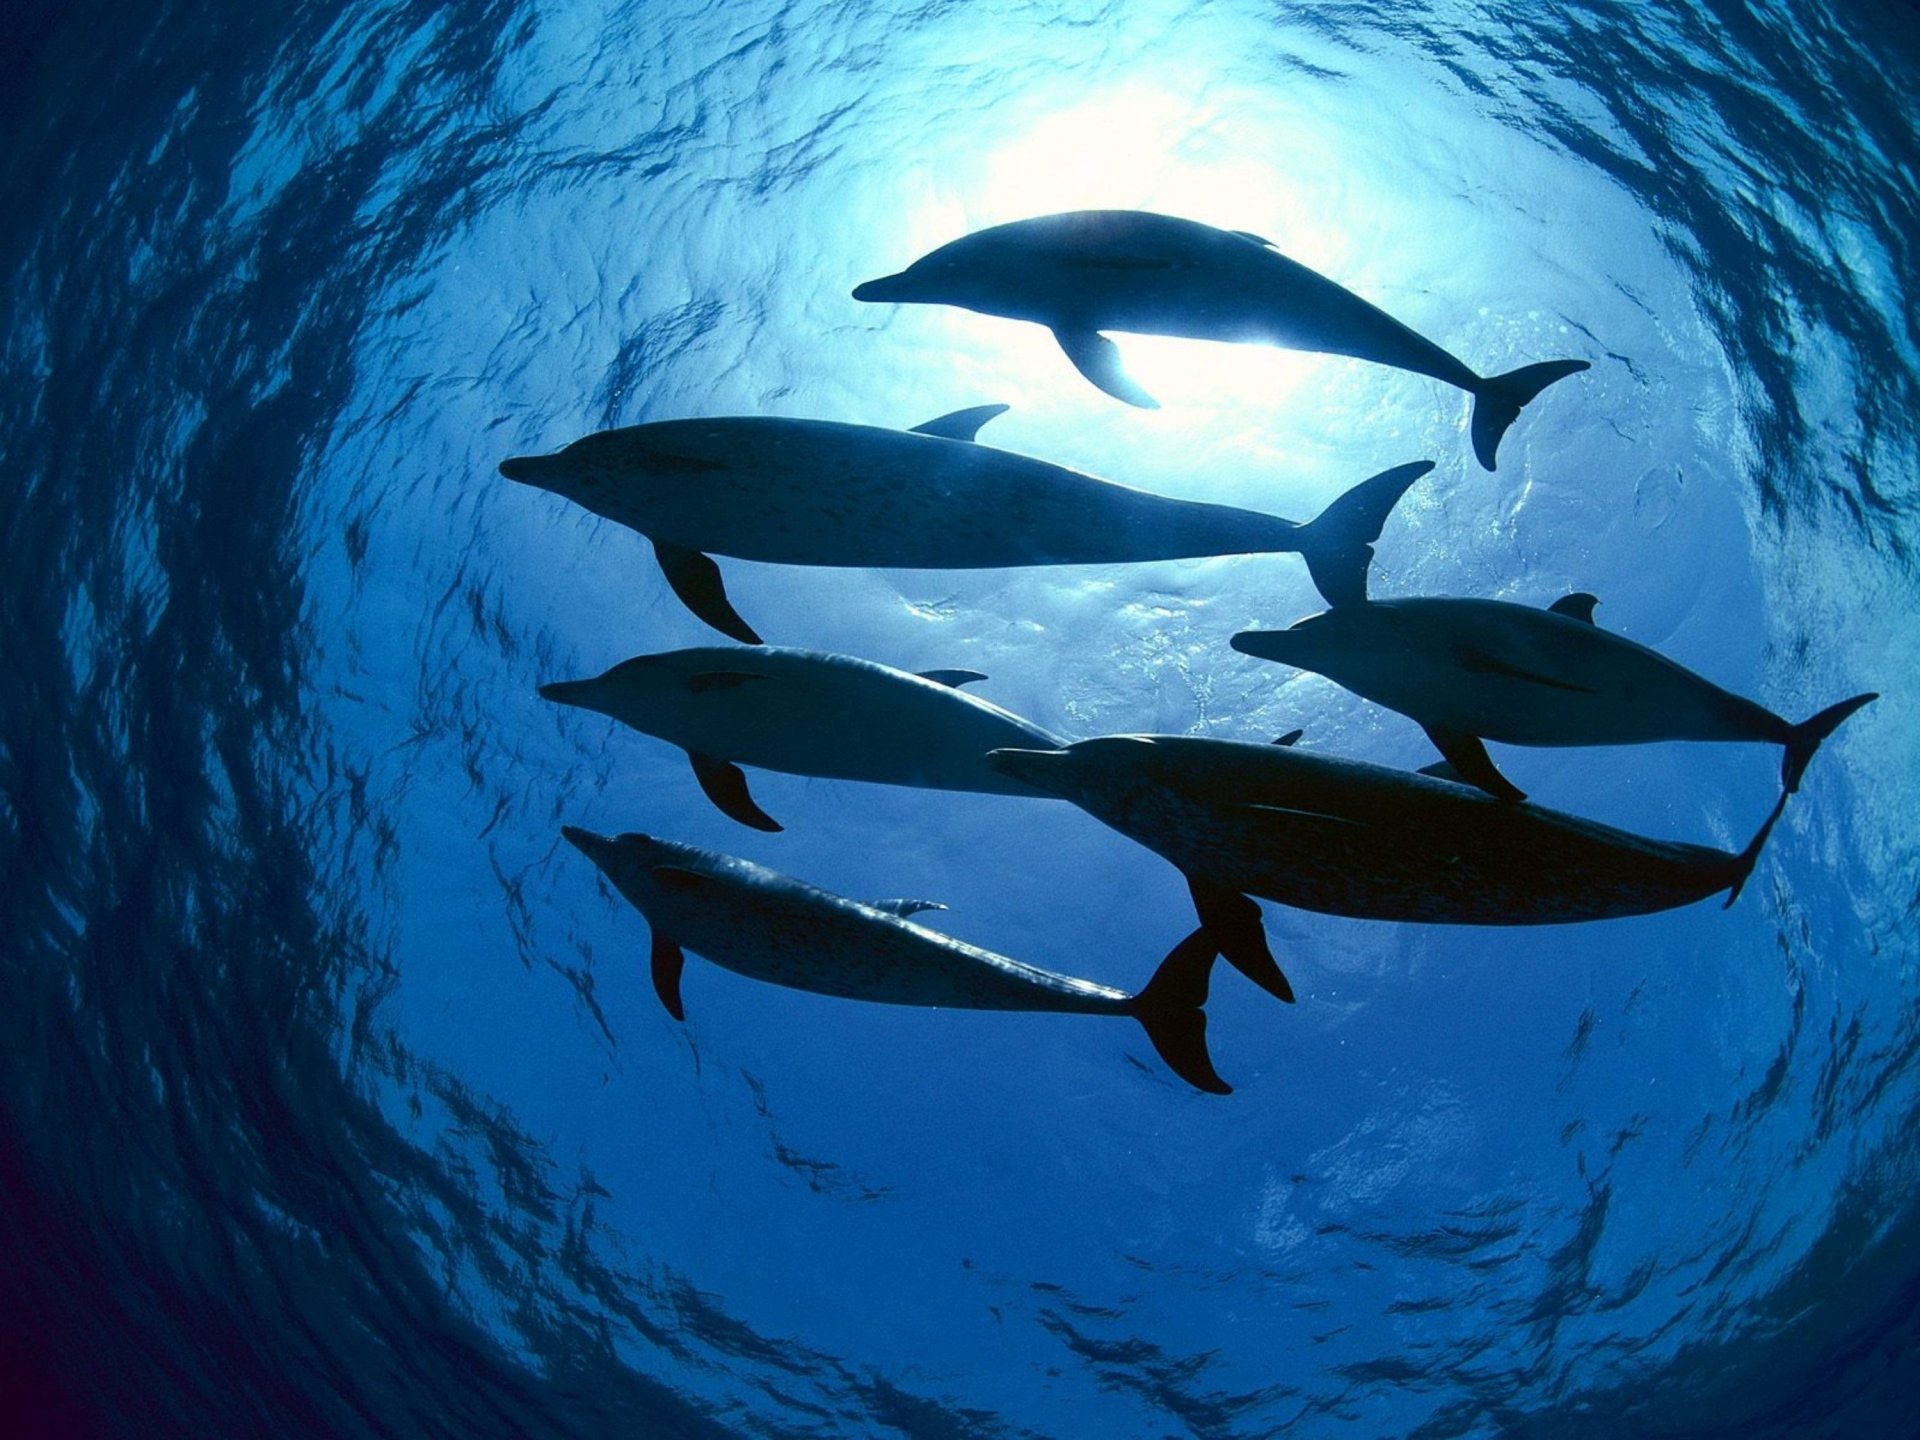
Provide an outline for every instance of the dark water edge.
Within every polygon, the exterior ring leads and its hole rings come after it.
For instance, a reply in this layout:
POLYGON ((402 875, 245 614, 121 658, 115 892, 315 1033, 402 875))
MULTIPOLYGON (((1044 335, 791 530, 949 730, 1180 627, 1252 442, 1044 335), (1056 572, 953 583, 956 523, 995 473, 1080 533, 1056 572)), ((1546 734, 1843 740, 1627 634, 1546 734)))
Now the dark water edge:
MULTIPOLYGON (((490 113, 490 81, 529 23, 512 5, 392 8, 361 40, 364 54, 401 53, 427 34, 407 99, 371 100, 354 137, 284 183, 260 213, 234 224, 225 183, 260 92, 300 71, 289 57, 325 51, 330 9, 234 10, 211 27, 194 7, 17 9, 9 21, 0 197, 17 223, 0 240, 14 307, 0 379, 15 500, 0 516, 8 673, 0 708, 0 935, 5 935, 6 1041, 0 1056, 0 1400, 18 1435, 727 1435, 745 1428, 619 1360, 612 1333, 623 1326, 680 1364, 702 1355, 805 1378, 828 1408, 817 1429, 760 1424, 751 1433, 1014 1434, 989 1416, 752 1333, 669 1275, 621 1273, 595 1238, 593 1177, 564 1175, 494 1102, 388 1045, 372 1018, 394 974, 387 941, 349 881, 396 841, 352 778, 331 772, 324 727, 304 709, 303 564, 296 485, 351 393, 363 308, 488 199, 514 124, 490 113), (422 1151, 374 1101, 376 1082, 420 1093, 449 1116, 447 1147, 422 1151), (169 134, 165 204, 126 212, 127 172, 159 134, 169 134), (476 1280, 499 1297, 517 1354, 457 1301, 476 1280), (406 191, 364 213, 399 151, 433 156, 406 191), (166 260, 131 278, 128 228, 166 260)), ((1920 1169, 1911 1123, 1769 1311, 1766 1341, 1691 1348, 1629 1390, 1511 1409, 1503 1393, 1467 1394, 1421 1435, 1894 1435, 1920 1373, 1920 1209, 1885 1225, 1886 1194, 1920 1169)), ((1664 209, 1706 292, 1723 297, 1725 342, 1747 362, 1779 524, 1855 526, 1862 542, 1908 567, 1919 476, 1873 463, 1920 401, 1878 314, 1842 287, 1810 298, 1888 384, 1867 396, 1855 435, 1820 438, 1760 398, 1794 388, 1793 348, 1749 323, 1770 305, 1746 261, 1756 244, 1790 255, 1791 236, 1755 234, 1674 182, 1664 209)), ((1912 63, 1835 25, 1794 48, 1745 6, 1722 5, 1702 25, 1731 50, 1780 57, 1869 57, 1885 80, 1858 92, 1860 126, 1912 165, 1912 63)), ((1896 275, 1914 280, 1915 196, 1890 192, 1852 196, 1900 250, 1896 275)), ((1609 108, 1660 168, 1667 129, 1623 89, 1609 108)), ((1791 182, 1813 194, 1840 182, 1806 173, 1791 182)), ((1563 144, 1592 143, 1570 117, 1563 144)))

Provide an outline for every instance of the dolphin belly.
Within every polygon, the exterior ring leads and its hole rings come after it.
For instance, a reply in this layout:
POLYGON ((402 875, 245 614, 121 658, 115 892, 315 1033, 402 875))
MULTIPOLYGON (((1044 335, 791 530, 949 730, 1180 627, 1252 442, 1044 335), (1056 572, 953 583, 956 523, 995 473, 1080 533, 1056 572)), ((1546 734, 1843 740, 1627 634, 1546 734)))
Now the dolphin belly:
POLYGON ((1293 630, 1235 637, 1236 648, 1314 670, 1368 699, 1403 713, 1429 729, 1528 746, 1621 745, 1670 740, 1787 740, 1791 727, 1771 711, 1722 688, 1644 645, 1567 615, 1506 602, 1452 597, 1423 597, 1380 601, 1340 608, 1298 623, 1293 630))
POLYGON ((788 881, 782 884, 716 885, 710 892, 657 897, 647 910, 648 920, 705 959, 748 978, 836 997, 909 1006, 1075 1013, 1126 1013, 1126 992, 1046 971, 965 943, 884 912, 788 881))
POLYGON ((943 712, 935 703, 907 701, 861 712, 827 702, 787 702, 784 696, 764 717, 741 714, 680 741, 686 748, 750 766, 801 776, 981 793, 1032 796, 1031 788, 994 770, 984 758, 992 748, 1057 744, 1048 734, 1009 715, 958 709, 943 712))
POLYGON ((1751 869, 1766 831, 1740 857, 1706 847, 1650 839, 1537 806, 1502 802, 1463 785, 1354 760, 1196 737, 1134 736, 1080 742, 1052 754, 1005 752, 996 763, 1077 804, 1112 828, 1170 860, 1193 881, 1316 911, 1360 918, 1486 925, 1531 925, 1614 918, 1674 908, 1739 885, 1751 869))
POLYGON ((1692 903, 1729 886, 1732 858, 1716 850, 1646 839, 1538 809, 1510 806, 1461 790, 1458 806, 1439 806, 1433 816, 1387 824, 1366 823, 1278 806, 1210 807, 1165 800, 1154 813, 1100 817, 1192 874, 1227 887, 1306 910, 1367 919, 1502 926, 1568 923, 1647 914, 1692 903))
POLYGON ((567 480, 530 479, 650 538, 688 550, 766 562, 825 566, 971 569, 1045 564, 1116 563, 1295 549, 1298 526, 1274 517, 1230 507, 1162 498, 1037 460, 965 441, 830 422, 743 417, 712 421, 667 421, 589 436, 549 460, 569 462, 567 480))

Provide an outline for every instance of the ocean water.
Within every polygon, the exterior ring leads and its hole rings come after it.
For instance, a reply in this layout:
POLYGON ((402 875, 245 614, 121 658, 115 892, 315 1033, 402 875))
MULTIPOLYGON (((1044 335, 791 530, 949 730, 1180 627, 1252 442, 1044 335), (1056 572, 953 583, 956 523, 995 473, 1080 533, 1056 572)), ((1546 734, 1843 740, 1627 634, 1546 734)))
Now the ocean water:
MULTIPOLYGON (((1906 1436, 1918 1431, 1920 721, 1915 717, 1920 15, 1910 3, 926 3, 12 5, 1 45, 1 646, 0 1430, 23 1436, 1906 1436), (644 541, 494 469, 607 426, 687 415, 785 414, 900 426, 987 401, 1013 405, 982 439, 1162 493, 1305 516, 1374 470, 1434 458, 1380 541, 1375 593, 1602 598, 1601 621, 1796 719, 1857 690, 1884 692, 1821 751, 1737 905, 1526 932, 1390 925, 1265 909, 1300 1003, 1286 1009, 1222 968, 1208 1013, 1227 1098, 1189 1091, 1130 1028, 1086 1019, 866 1007, 754 984, 692 958, 682 1025, 650 993, 646 925, 559 836, 560 824, 649 831, 753 858, 845 894, 934 896, 952 933, 1036 964, 1133 988, 1191 919, 1174 871, 1065 804, 754 776, 784 834, 751 834, 708 806, 677 751, 534 692, 642 652, 714 642, 666 591, 644 541), (1157 413, 1116 405, 1077 377, 1044 330, 949 309, 856 305, 850 289, 980 225, 1093 205, 1150 208, 1260 233, 1489 371, 1570 354, 1594 363, 1528 408, 1489 475, 1470 460, 1463 396, 1415 376, 1318 355, 1122 336, 1157 413)), ((989 674, 979 693, 1055 732, 1274 736, 1393 765, 1432 759, 1412 723, 1225 645, 1319 607, 1298 561, 1269 555, 1101 569, 837 572, 722 562, 735 600, 773 642, 989 674)), ((1649 834, 1739 848, 1773 802, 1770 746, 1499 752, 1536 800, 1649 834)))

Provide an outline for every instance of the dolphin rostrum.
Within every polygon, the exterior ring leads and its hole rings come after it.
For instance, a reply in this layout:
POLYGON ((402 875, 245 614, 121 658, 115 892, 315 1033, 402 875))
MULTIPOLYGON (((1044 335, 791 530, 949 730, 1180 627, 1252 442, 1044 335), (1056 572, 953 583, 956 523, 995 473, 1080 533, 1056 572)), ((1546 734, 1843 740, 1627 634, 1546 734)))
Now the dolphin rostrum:
POLYGON ((1645 646, 1599 628, 1593 619, 1594 596, 1576 592, 1544 610, 1509 602, 1472 598, 1428 597, 1340 603, 1283 631, 1247 631, 1231 637, 1235 650, 1318 673, 1419 723, 1461 778, 1503 799, 1524 798, 1488 758, 1483 739, 1532 746, 1617 745, 1671 740, 1760 741, 1783 745, 1782 784, 1791 793, 1821 742, 1845 719, 1878 696, 1870 692, 1844 700, 1797 724, 1726 690, 1645 646))
POLYGON ((1297 732, 1277 744, 1262 745, 1205 738, 1137 735, 1102 737, 1051 751, 1000 750, 991 757, 1007 774, 1072 801, 1104 823, 1169 860, 1187 876, 1200 918, 1229 962, 1263 985, 1275 968, 1251 895, 1312 911, 1367 919, 1503 926, 1565 923, 1653 913, 1729 891, 1729 906, 1748 877, 1785 802, 1786 795, 1740 853, 1647 838, 1542 807, 1504 803, 1450 780, 1290 748, 1297 732))
POLYGON ((1409 485, 1433 466, 1426 461, 1400 466, 1354 486, 1308 524, 1229 506, 1161 498, 1049 463, 973 443, 978 428, 1008 407, 983 406, 941 417, 911 432, 817 420, 747 417, 662 421, 587 435, 554 455, 507 459, 498 468, 505 477, 556 493, 649 537, 671 588, 698 617, 733 638, 757 645, 759 637, 732 607, 710 552, 756 561, 817 566, 952 569, 1129 562, 1272 552, 1299 552, 1329 604, 1364 594, 1366 569, 1385 518, 1409 485))
POLYGON ((852 292, 857 301, 946 304, 1047 326, 1081 374, 1103 391, 1137 407, 1156 405, 1125 373, 1107 330, 1200 339, 1261 343, 1357 358, 1432 377, 1474 395, 1471 439, 1480 464, 1493 471, 1498 443, 1521 409, 1552 382, 1590 367, 1585 360, 1548 361, 1492 376, 1480 376, 1453 355, 1338 284, 1282 255, 1261 237, 1142 211, 1081 211, 1023 220, 970 233, 927 254, 898 274, 864 282, 852 292))
POLYGON ((986 752, 1000 747, 1055 748, 1064 741, 959 687, 986 677, 970 670, 938 670, 917 674, 849 656, 771 647, 702 647, 632 658, 596 678, 542 685, 539 694, 550 700, 602 713, 686 750, 703 791, 729 817, 763 831, 782 828, 752 800, 740 764, 801 775, 943 789, 1032 796, 1037 792, 988 765, 986 752))
POLYGON ((567 825, 562 832, 647 919, 652 931, 651 968, 655 992, 675 1019, 685 1019, 680 986, 685 948, 745 977, 827 995, 901 1005, 1128 1016, 1140 1022, 1156 1052, 1187 1083, 1208 1093, 1231 1093, 1214 1069, 1205 1041, 1205 1006, 1216 949, 1204 929, 1175 946, 1138 995, 1037 968, 954 939, 904 918, 920 910, 944 908, 925 901, 856 902, 737 858, 629 832, 613 839, 567 825))

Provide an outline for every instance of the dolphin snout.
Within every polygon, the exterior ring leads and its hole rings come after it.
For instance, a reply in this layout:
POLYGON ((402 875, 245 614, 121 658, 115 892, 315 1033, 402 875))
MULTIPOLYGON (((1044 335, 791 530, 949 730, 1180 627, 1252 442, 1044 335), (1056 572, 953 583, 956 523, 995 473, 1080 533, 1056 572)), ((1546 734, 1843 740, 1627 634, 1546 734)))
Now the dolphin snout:
POLYGON ((578 850, 597 862, 613 848, 614 842, 609 838, 573 825, 562 825, 562 836, 578 850))
POLYGON ((884 302, 903 298, 901 282, 906 279, 905 272, 863 282, 852 291, 852 296, 856 301, 875 302, 884 302))
POLYGON ((1290 631, 1246 631, 1233 634, 1229 643, 1233 649, 1258 658, 1292 664, 1296 637, 1290 631))
POLYGON ((520 483, 541 484, 540 476, 548 470, 553 457, 549 456, 510 457, 498 465, 499 473, 506 478, 520 483))
POLYGON ((575 706, 589 706, 594 681, 562 681, 540 685, 537 692, 540 698, 558 703, 575 706))
POLYGON ((649 836, 635 832, 624 833, 617 837, 607 837, 573 825, 562 825, 562 836, 609 875, 613 875, 621 864, 623 852, 630 855, 637 849, 643 853, 657 844, 649 836))

